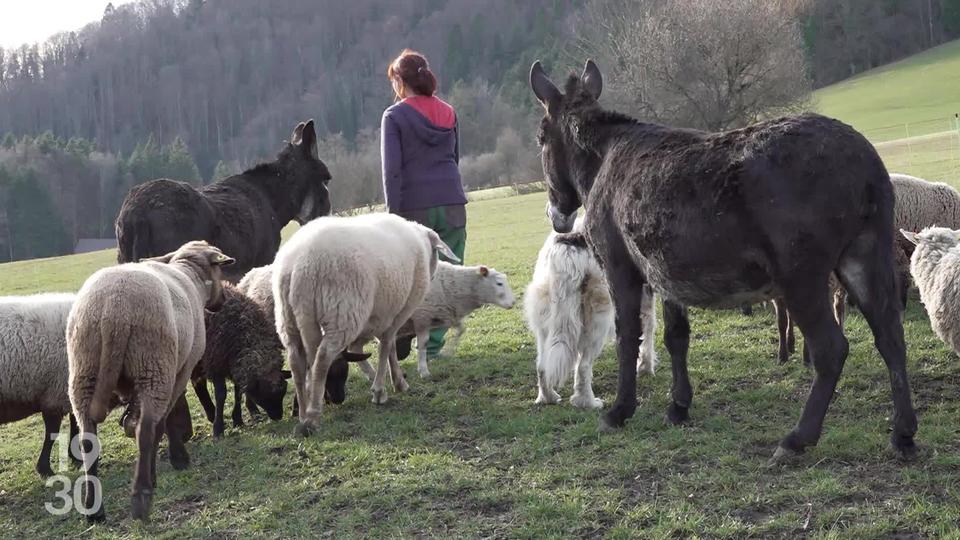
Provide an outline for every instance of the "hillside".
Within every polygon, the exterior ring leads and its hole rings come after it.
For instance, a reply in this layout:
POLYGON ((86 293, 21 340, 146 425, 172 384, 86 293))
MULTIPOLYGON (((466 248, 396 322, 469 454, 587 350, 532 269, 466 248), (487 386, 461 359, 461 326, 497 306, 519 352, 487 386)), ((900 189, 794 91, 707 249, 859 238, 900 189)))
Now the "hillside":
POLYGON ((960 112, 960 40, 956 40, 897 62, 875 69, 814 92, 815 105, 818 111, 849 123, 867 134, 875 143, 951 129, 953 115, 960 112), (914 128, 905 132, 905 125, 914 128))

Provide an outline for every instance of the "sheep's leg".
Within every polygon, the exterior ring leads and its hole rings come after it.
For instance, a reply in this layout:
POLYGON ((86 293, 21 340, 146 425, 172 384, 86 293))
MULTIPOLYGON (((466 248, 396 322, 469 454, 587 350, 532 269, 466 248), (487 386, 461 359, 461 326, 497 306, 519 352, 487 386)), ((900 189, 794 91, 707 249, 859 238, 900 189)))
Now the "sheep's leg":
POLYGON ((381 338, 379 345, 379 353, 377 370, 371 387, 372 397, 372 402, 376 404, 382 404, 386 403, 388 399, 385 389, 385 381, 387 374, 387 370, 390 360, 391 350, 381 338))
POLYGON ((418 364, 418 372, 421 378, 426 379, 430 377, 430 374, 427 363, 427 344, 429 337, 429 328, 427 328, 418 330, 416 335, 418 364))
POLYGON ((391 360, 390 364, 391 370, 391 375, 394 385, 395 391, 399 393, 406 392, 409 388, 409 384, 406 382, 404 373, 400 367, 395 347, 395 345, 391 345, 391 360))
POLYGON ((243 393, 238 385, 234 384, 234 404, 232 414, 232 418, 234 427, 240 427, 244 426, 242 411, 243 393))
POLYGON ((302 412, 300 419, 300 423, 297 427, 297 433, 303 436, 309 436, 319 425, 323 408, 327 374, 332 363, 344 348, 344 341, 340 335, 330 331, 322 340, 316 350, 315 357, 309 372, 309 377, 306 382, 306 394, 308 402, 305 407, 302 400, 300 404, 302 412))
POLYGON ((68 450, 69 457, 75 466, 82 467, 82 457, 73 451, 73 441, 76 440, 79 433, 79 427, 75 417, 71 412, 68 415, 70 427, 69 429, 70 443, 68 450))
POLYGON ((163 423, 156 415, 152 407, 143 406, 136 430, 136 436, 138 448, 138 457, 136 463, 131 498, 131 514, 134 519, 146 520, 150 512, 155 484, 155 464, 161 427, 163 423))
POLYGON ((790 353, 788 341, 788 331, 790 324, 788 313, 784 299, 777 298, 773 300, 773 304, 777 319, 778 333, 778 359, 781 364, 788 362, 790 353))
POLYGON ((97 425, 87 417, 80 425, 80 435, 79 446, 83 463, 84 478, 82 491, 83 499, 83 508, 88 522, 105 522, 105 510, 102 498, 102 487, 97 476, 101 450, 97 434, 97 425))
MULTIPOLYGON (((248 412, 255 420, 259 420, 262 413, 258 407, 255 403, 252 397, 249 393, 246 393, 244 402, 248 412)), ((294 415, 296 417, 296 408, 295 408, 294 415)), ((296 399, 295 394, 293 399, 296 399)))
POLYGON ((214 437, 219 438, 223 435, 225 428, 224 412, 226 396, 227 392, 225 379, 218 377, 211 379, 214 387, 215 409, 215 414, 213 424, 213 433, 214 437))
POLYGON ((548 338, 548 334, 545 329, 541 328, 537 331, 536 339, 537 355, 536 361, 538 392, 538 396, 535 401, 536 404, 552 404, 559 403, 560 399, 560 395, 555 391, 547 386, 543 364, 546 360, 543 357, 547 349, 546 345, 548 338))
MULTIPOLYGON (((165 419, 164 423, 168 438, 170 463, 175 470, 182 470, 188 468, 190 459, 184 443, 189 439, 188 433, 192 428, 185 391, 179 397, 165 419)), ((220 416, 222 422, 222 403, 221 401, 220 416)))
POLYGON ((210 396, 207 386, 207 379, 200 377, 202 378, 193 379, 192 382, 197 397, 203 408, 208 421, 213 422, 215 415, 215 408, 210 396))
POLYGON ((50 462, 50 455, 55 440, 59 434, 63 416, 59 414, 47 411, 43 411, 42 416, 45 428, 44 433, 44 439, 42 444, 41 451, 35 469, 42 478, 47 478, 54 475, 50 462))

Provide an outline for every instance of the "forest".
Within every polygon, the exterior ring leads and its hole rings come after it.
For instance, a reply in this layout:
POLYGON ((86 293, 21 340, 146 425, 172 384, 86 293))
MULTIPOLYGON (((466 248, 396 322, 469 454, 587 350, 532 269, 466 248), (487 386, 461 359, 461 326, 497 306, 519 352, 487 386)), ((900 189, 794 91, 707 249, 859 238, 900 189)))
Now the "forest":
POLYGON ((345 209, 380 201, 379 127, 381 112, 394 100, 386 76, 386 64, 405 46, 424 52, 440 79, 440 95, 457 109, 460 124, 463 178, 468 189, 538 179, 539 160, 534 141, 537 107, 525 84, 529 65, 538 58, 555 71, 581 65, 586 53, 608 64, 617 84, 611 98, 624 111, 646 119, 708 129, 731 128, 771 111, 804 108, 809 91, 960 36, 960 0, 766 0, 766 17, 756 17, 758 0, 705 1, 695 13, 674 0, 143 0, 106 9, 101 20, 40 42, 0 51, 0 262, 70 253, 77 239, 112 237, 114 217, 127 191, 137 183, 163 177, 205 184, 273 157, 298 121, 314 118, 321 134, 320 155, 335 176, 331 186, 335 208, 345 209), (723 59, 705 55, 689 35, 710 37, 723 59), (723 26, 712 9, 731 9, 739 5, 742 18, 723 26), (728 47, 754 36, 765 38, 753 47, 728 47), (610 35, 632 43, 633 51, 615 46, 610 35), (780 71, 756 75, 753 68, 777 65, 780 71), (702 101, 716 95, 708 112, 702 101), (674 99, 689 90, 690 100, 674 99), (723 86, 705 83, 723 78, 723 86), (731 69, 739 82, 731 86, 731 69))

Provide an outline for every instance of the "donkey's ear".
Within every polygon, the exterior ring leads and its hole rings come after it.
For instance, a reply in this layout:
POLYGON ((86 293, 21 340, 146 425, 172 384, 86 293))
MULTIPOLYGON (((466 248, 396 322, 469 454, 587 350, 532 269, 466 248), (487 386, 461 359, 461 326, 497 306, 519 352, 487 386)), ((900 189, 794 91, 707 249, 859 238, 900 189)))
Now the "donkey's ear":
POLYGON ((138 262, 144 262, 149 261, 162 263, 167 264, 171 261, 176 252, 172 252, 167 254, 160 256, 145 258, 140 258, 138 262))
POLYGON ((545 73, 539 60, 532 65, 530 72, 530 85, 535 95, 543 106, 549 108, 555 106, 559 101, 561 97, 561 93, 558 89, 545 73))
POLYGON ((916 246, 919 242, 918 233, 907 231, 903 229, 900 229, 900 233, 909 241, 916 246))
POLYGON ((342 354, 343 359, 349 362, 361 362, 366 360, 370 358, 371 354, 369 353, 356 353, 348 351, 344 351, 342 354))
POLYGON ((290 140, 290 144, 295 145, 299 145, 301 142, 305 123, 300 122, 294 129, 291 135, 290 140))
POLYGON ((310 118, 303 126, 301 133, 300 148, 308 153, 315 159, 319 159, 317 145, 317 136, 316 134, 314 120, 310 118))
POLYGON ((602 80, 602 76, 598 67, 590 58, 586 62, 584 70, 581 76, 581 82, 584 88, 594 100, 598 100, 602 92, 603 81, 602 80))

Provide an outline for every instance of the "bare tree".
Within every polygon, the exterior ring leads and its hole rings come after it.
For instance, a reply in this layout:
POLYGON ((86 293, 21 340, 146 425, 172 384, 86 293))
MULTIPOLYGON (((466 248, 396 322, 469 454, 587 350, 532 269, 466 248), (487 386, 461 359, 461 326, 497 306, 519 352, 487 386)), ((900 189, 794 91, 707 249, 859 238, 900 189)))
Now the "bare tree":
POLYGON ((594 56, 610 75, 611 102, 618 108, 648 120, 715 131, 739 127, 766 115, 805 108, 809 99, 811 85, 805 62, 800 30, 791 12, 795 3, 772 0, 661 0, 642 2, 627 0, 592 0, 576 24, 582 35, 578 53, 594 56))

